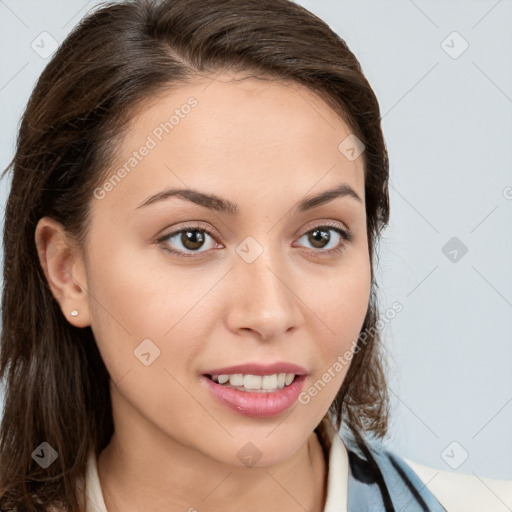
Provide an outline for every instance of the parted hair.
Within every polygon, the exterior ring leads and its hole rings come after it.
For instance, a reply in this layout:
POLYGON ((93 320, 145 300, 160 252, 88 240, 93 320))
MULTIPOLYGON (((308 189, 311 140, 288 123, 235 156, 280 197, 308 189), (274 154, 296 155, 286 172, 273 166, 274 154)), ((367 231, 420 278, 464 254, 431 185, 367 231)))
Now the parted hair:
POLYGON ((53 55, 35 85, 20 121, 14 157, 1 174, 12 178, 6 206, 3 236, 4 251, 0 377, 3 381, 5 403, 0 429, 0 510, 47 511, 53 506, 72 512, 83 512, 83 502, 75 484, 84 477, 90 448, 98 455, 109 442, 114 430, 110 398, 109 377, 90 327, 76 328, 67 321, 51 291, 40 264, 35 242, 37 220, 46 215, 58 220, 77 243, 85 243, 93 190, 104 181, 126 126, 145 98, 193 81, 200 76, 213 76, 222 71, 239 72, 266 80, 283 81, 303 85, 321 97, 348 125, 364 146, 363 158, 367 231, 371 268, 371 291, 367 312, 348 372, 327 414, 339 430, 344 425, 356 433, 382 438, 387 434, 389 403, 380 333, 374 267, 379 238, 389 219, 388 162, 377 99, 348 45, 323 21, 304 8, 288 0, 126 0, 98 5, 74 28, 53 55), (59 457, 44 470, 31 455, 43 441, 57 451, 59 457))

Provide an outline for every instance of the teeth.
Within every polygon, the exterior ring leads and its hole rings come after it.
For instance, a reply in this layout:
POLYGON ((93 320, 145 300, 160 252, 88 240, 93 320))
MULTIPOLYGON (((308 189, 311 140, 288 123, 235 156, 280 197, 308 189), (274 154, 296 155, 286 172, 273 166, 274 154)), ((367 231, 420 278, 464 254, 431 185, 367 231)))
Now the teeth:
POLYGON ((229 383, 233 386, 243 386, 244 384, 244 378, 242 374, 234 374, 229 377, 229 383))
MULTIPOLYGON (((277 388, 278 378, 276 374, 272 375, 262 377, 261 382, 261 388, 267 390, 272 390, 277 388)), ((291 374, 292 376, 293 378, 293 374, 291 374)))
POLYGON ((291 384, 294 379, 295 375, 293 374, 286 374, 285 377, 285 385, 287 386, 291 384))
MULTIPOLYGON (((261 376, 251 375, 245 375, 243 378, 243 384, 246 389, 258 390, 261 389, 262 378, 261 376)), ((231 380, 230 378, 230 382, 231 384, 231 380)))
POLYGON ((212 380, 229 387, 234 387, 242 390, 251 391, 258 391, 262 392, 267 391, 274 391, 278 389, 282 389, 285 385, 288 386, 292 383, 295 377, 295 374, 280 373, 280 374, 267 375, 263 376, 248 374, 236 374, 228 375, 224 374, 218 375, 212 375, 212 380))

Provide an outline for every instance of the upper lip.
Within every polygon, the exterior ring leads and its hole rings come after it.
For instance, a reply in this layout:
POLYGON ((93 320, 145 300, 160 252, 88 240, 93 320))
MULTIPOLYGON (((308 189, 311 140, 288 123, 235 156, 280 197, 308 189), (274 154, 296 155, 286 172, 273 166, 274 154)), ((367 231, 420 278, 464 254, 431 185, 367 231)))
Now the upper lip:
POLYGON ((300 375, 306 375, 308 370, 296 364, 285 362, 278 362, 271 364, 255 363, 247 363, 226 367, 212 369, 202 373, 205 375, 225 375, 242 374, 261 375, 259 376, 284 373, 300 375))

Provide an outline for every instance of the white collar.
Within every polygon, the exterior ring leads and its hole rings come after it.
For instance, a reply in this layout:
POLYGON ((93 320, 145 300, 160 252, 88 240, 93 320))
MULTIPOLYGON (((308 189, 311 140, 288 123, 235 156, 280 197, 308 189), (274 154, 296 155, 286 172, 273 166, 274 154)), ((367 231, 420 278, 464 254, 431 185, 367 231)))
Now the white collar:
MULTIPOLYGON (((347 512, 348 462, 348 457, 346 449, 341 438, 331 422, 324 420, 320 423, 318 435, 320 443, 325 447, 328 452, 327 487, 326 502, 323 512, 347 512)), ((86 476, 86 512, 108 512, 106 508, 101 488, 97 470, 97 459, 92 450, 88 457, 86 476)))

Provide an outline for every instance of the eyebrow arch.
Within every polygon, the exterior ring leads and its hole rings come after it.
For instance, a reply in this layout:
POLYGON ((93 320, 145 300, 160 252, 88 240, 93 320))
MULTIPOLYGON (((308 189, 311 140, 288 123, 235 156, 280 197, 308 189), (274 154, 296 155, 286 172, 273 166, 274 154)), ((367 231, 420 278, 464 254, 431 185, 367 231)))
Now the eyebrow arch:
MULTIPOLYGON (((183 199, 190 201, 206 208, 232 215, 239 215, 239 209, 237 204, 213 194, 207 194, 191 189, 181 189, 169 188, 151 196, 142 202, 135 210, 166 199, 170 197, 177 196, 183 199)), ((355 190, 348 184, 342 183, 336 187, 312 196, 308 196, 302 199, 296 206, 296 212, 299 213, 312 209, 339 197, 351 197, 362 204, 362 200, 355 190)))

